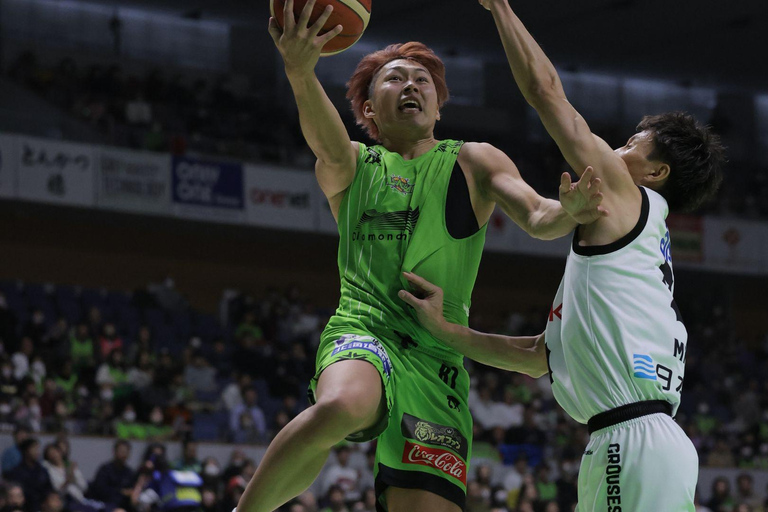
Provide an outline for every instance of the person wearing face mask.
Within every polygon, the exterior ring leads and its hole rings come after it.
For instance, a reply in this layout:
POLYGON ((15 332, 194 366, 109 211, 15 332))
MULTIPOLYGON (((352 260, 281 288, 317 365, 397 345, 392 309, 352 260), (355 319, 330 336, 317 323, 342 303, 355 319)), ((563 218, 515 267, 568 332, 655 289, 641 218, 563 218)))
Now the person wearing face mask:
POLYGON ((201 475, 203 479, 204 486, 212 489, 218 494, 222 490, 223 486, 222 471, 217 459, 214 457, 206 457, 202 463, 202 471, 201 475))
POLYGON ((0 368, 0 396, 11 398, 17 396, 19 389, 19 384, 17 379, 14 377, 13 366, 10 361, 3 360, 2 365, 0 368))
POLYGON ((13 365, 14 373, 13 375, 16 380, 21 380, 29 373, 31 360, 34 349, 34 344, 32 338, 26 336, 22 338, 19 350, 11 356, 11 361, 13 365))

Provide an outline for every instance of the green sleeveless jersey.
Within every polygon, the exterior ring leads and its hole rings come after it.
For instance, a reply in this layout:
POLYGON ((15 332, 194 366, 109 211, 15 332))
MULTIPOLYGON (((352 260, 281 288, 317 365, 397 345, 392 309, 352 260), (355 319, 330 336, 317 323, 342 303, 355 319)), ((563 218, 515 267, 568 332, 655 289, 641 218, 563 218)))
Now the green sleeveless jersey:
POLYGON ((472 292, 484 244, 486 226, 467 238, 455 239, 448 233, 445 217, 448 186, 463 141, 444 140, 426 153, 411 160, 404 160, 399 154, 387 151, 382 145, 368 147, 361 143, 355 176, 341 203, 338 216, 339 242, 338 261, 341 284, 341 297, 338 309, 327 325, 322 337, 324 342, 332 341, 345 334, 362 332, 378 338, 388 347, 408 339, 407 346, 455 359, 457 354, 428 333, 419 323, 410 307, 398 297, 398 290, 410 288, 402 275, 403 271, 413 272, 444 288, 444 316, 451 322, 467 326, 472 292))

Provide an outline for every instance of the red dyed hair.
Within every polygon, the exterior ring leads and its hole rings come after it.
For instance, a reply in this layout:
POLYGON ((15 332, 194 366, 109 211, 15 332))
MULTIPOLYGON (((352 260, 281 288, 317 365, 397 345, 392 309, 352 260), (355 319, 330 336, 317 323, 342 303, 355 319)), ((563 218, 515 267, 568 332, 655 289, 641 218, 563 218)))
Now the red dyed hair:
POLYGON ((379 141, 379 133, 378 128, 372 119, 366 118, 363 114, 363 105, 370 97, 371 89, 374 79, 383 66, 394 60, 403 59, 411 60, 424 66, 431 75, 436 89, 439 109, 443 106, 449 97, 445 76, 445 67, 442 61, 432 50, 422 43, 418 42, 410 42, 403 44, 392 44, 383 49, 367 55, 361 60, 347 84, 347 92, 346 97, 350 100, 357 124, 363 128, 373 140, 379 141))

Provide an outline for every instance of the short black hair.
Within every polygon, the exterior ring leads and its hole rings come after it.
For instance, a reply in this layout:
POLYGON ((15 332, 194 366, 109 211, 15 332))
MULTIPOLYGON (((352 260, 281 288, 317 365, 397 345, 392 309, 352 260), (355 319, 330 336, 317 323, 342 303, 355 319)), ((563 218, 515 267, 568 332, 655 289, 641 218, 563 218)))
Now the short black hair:
POLYGON ((19 445, 19 449, 22 454, 26 454, 30 449, 33 445, 39 445, 39 441, 34 437, 30 437, 22 441, 19 445))
POLYGON ((692 212, 714 197, 723 179, 722 166, 725 161, 725 150, 718 135, 714 134, 708 126, 703 126, 696 122, 694 117, 684 112, 676 111, 652 116, 645 116, 637 126, 638 131, 648 130, 652 135, 654 148, 648 156, 648 160, 657 160, 670 165, 670 173, 666 182, 658 192, 667 200, 670 211, 692 212))
POLYGON ((130 451, 131 447, 131 446, 130 442, 124 439, 119 439, 114 442, 113 447, 113 451, 116 451, 118 447, 122 446, 126 446, 130 451))

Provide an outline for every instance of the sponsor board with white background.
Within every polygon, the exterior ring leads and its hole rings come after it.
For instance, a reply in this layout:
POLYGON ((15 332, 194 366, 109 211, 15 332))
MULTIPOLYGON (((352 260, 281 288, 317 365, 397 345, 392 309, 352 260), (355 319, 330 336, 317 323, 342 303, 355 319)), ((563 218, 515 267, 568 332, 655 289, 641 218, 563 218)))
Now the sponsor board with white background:
MULTIPOLYGON (((238 224, 246 223, 254 225, 314 232, 338 236, 338 229, 325 197, 311 172, 272 166, 221 162, 215 160, 181 157, 57 141, 10 134, 0 134, 0 198, 18 198, 34 201, 130 211, 238 224)), ((708 216, 702 217, 670 218, 669 222, 673 237, 673 261, 682 267, 746 274, 768 275, 768 223, 708 216), (680 257, 674 258, 676 245, 680 257)), ((568 254, 572 234, 552 242, 532 238, 497 208, 489 222, 486 238, 486 249, 491 251, 563 258, 568 254)))
POLYGON ((314 192, 316 181, 313 173, 268 166, 245 165, 246 216, 248 224, 270 227, 313 231, 315 226, 315 202, 317 198, 314 192))
POLYGON ((0 134, 0 197, 10 198, 16 196, 16 178, 17 174, 16 169, 18 162, 16 155, 17 145, 16 137, 12 135, 0 134))
POLYGON ((19 198, 42 202, 66 204, 80 206, 93 206, 95 202, 94 185, 94 174, 96 165, 95 146, 19 136, 16 151, 18 194, 19 198))
POLYGON ((170 155, 146 152, 105 148, 99 150, 99 165, 97 173, 97 204, 104 208, 141 213, 170 214, 170 155))

